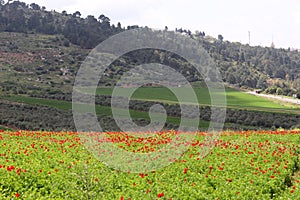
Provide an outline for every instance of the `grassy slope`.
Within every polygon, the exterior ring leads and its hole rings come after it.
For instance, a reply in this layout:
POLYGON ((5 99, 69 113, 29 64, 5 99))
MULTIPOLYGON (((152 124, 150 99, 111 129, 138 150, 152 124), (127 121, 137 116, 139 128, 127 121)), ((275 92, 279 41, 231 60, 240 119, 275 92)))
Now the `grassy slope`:
MULTIPOLYGON (((0 73, 1 82, 10 81, 18 85, 32 85, 38 88, 58 89, 64 91, 71 91, 72 87, 71 83, 66 83, 64 79, 68 78, 72 79, 72 76, 68 77, 64 77, 60 75, 60 67, 68 66, 71 70, 79 62, 75 55, 83 55, 87 54, 88 50, 84 50, 74 45, 67 47, 63 46, 61 40, 57 40, 61 36, 52 36, 37 34, 5 33, 0 33, 0 43, 5 51, 10 52, 6 42, 11 41, 18 46, 17 53, 13 53, 5 54, 0 60, 0 68, 4 69, 3 73, 0 73), (59 68, 55 71, 49 71, 44 74, 37 75, 36 66, 42 66, 46 69, 53 65, 59 68), (21 73, 10 69, 16 66, 18 66, 26 68, 26 72, 21 73), (41 58, 43 57, 47 59, 44 62, 41 58), (54 84, 49 84, 50 80, 54 84), (73 65, 69 64, 75 62, 73 65), (51 64, 46 64, 48 62, 51 64)), ((300 109, 295 108, 291 108, 272 101, 251 95, 242 93, 241 92, 230 88, 226 88, 227 94, 227 106, 230 108, 237 108, 253 110, 265 111, 269 112, 300 113, 300 109)), ((149 87, 140 89, 133 95, 133 99, 149 100, 153 101, 157 100, 170 103, 176 103, 178 98, 169 90, 165 88, 151 88, 149 87)), ((197 87, 195 91, 200 105, 210 105, 210 98, 206 88, 197 87)), ((97 91, 98 94, 111 95, 112 88, 99 88, 97 91)), ((186 96, 187 96, 185 88, 174 88, 174 90, 186 96)), ((65 105, 57 105, 61 107, 65 105)), ((125 94, 127 89, 124 89, 125 94)))
POLYGON ((34 87, 40 90, 45 89, 49 89, 65 91, 72 91, 72 82, 71 82, 75 76, 75 72, 79 63, 79 57, 84 57, 88 54, 89 50, 80 48, 79 46, 73 45, 66 47, 63 44, 63 37, 59 35, 28 34, 18 33, 0 32, 0 44, 1 48, 0 57, 0 82, 10 81, 20 90, 21 85, 22 86, 26 87, 29 91, 28 86, 34 87), (66 76, 61 75, 61 68, 67 68, 73 73, 69 72, 66 76), (23 68, 25 71, 15 71, 15 67, 23 68), (17 49, 10 49, 10 43, 17 47, 17 49))
MULTIPOLYGON (((273 112, 290 113, 299 114, 300 110, 292 107, 288 105, 281 105, 271 100, 266 99, 252 95, 230 88, 226 88, 227 103, 227 107, 232 108, 246 109, 260 111, 273 112)), ((159 101, 171 103, 179 103, 176 97, 169 89, 161 87, 157 88, 145 87, 144 88, 140 88, 133 94, 132 99, 148 100, 153 101, 159 101)), ((200 105, 210 105, 210 97, 207 88, 195 88, 195 94, 197 95, 198 101, 200 105)), ((104 95, 111 95, 113 88, 97 88, 97 94, 104 95)), ((185 88, 175 88, 173 89, 181 94, 185 95, 185 88)), ((124 88, 124 96, 130 89, 124 88)), ((188 101, 184 103, 189 103, 188 101)))

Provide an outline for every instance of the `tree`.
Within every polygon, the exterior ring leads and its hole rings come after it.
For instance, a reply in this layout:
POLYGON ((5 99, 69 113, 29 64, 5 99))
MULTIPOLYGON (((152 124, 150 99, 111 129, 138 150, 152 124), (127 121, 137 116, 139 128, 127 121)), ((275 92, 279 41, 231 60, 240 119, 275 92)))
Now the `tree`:
POLYGON ((104 15, 102 13, 98 18, 98 19, 100 22, 101 23, 108 23, 106 22, 110 23, 110 19, 104 15))
POLYGON ((195 34, 199 37, 204 37, 205 35, 205 33, 203 32, 196 31, 197 32, 195 34))
POLYGON ((140 27, 138 25, 134 25, 132 26, 127 26, 127 30, 136 29, 140 27))
POLYGON ((75 11, 77 12, 74 12, 72 16, 75 17, 81 17, 81 13, 79 11, 75 11))
POLYGON ((231 73, 227 73, 227 75, 226 79, 228 80, 225 80, 232 84, 235 84, 236 82, 235 76, 231 73))
POLYGON ((36 12, 33 15, 32 14, 28 20, 28 21, 27 25, 29 30, 38 30, 41 24, 40 20, 42 17, 40 13, 41 12, 36 12))
POLYGON ((122 30, 121 24, 122 23, 118 22, 117 27, 117 29, 122 30))
POLYGON ((220 33, 218 36, 218 40, 221 42, 223 42, 223 38, 224 39, 222 35, 220 33))
POLYGON ((39 5, 35 3, 31 3, 30 6, 33 10, 40 10, 40 6, 39 5))
POLYGON ((282 88, 277 88, 276 91, 277 96, 278 95, 282 95, 283 93, 283 92, 282 88))
POLYGON ((182 33, 183 32, 182 28, 178 29, 176 27, 176 32, 182 33))
POLYGON ((245 56, 244 52, 241 52, 241 55, 239 56, 240 60, 240 62, 245 62, 245 56))
MULTIPOLYGON (((7 15, 8 15, 8 19, 6 29, 6 31, 13 32, 25 32, 26 30, 26 22, 25 13, 23 9, 11 9, 7 15)), ((13 3, 9 4, 12 5, 14 7, 17 5, 14 1, 13 3)))
POLYGON ((267 77, 264 76, 260 76, 259 80, 258 78, 257 86, 256 87, 261 89, 265 89, 266 87, 266 81, 267 77))
POLYGON ((278 69, 277 71, 276 69, 274 76, 277 78, 285 79, 286 74, 284 70, 282 69, 278 69))
POLYGON ((105 30, 111 29, 110 28, 110 19, 104 15, 102 13, 98 18, 99 22, 101 23, 101 27, 105 30))
POLYGON ((87 18, 86 18, 89 24, 93 24, 94 25, 98 22, 96 18, 92 15, 88 15, 87 18))
POLYGON ((65 16, 67 16, 67 11, 63 10, 65 11, 62 11, 62 14, 65 16))

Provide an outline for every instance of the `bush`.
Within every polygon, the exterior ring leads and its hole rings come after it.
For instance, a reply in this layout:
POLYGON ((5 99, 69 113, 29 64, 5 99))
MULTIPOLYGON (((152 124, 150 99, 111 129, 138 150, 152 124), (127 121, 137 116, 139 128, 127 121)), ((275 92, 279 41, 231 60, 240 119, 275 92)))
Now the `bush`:
POLYGON ((279 95, 283 95, 283 89, 281 88, 277 88, 276 90, 276 94, 279 95))

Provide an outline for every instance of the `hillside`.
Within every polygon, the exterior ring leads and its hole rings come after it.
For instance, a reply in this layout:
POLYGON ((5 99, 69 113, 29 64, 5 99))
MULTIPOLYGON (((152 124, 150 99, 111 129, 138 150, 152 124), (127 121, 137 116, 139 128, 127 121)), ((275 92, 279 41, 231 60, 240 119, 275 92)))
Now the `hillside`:
POLYGON ((31 34, 22 33, 0 32, 0 39, 1 49, 0 56, 0 69, 1 73, 0 76, 1 80, 0 85, 4 92, 16 94, 33 93, 62 93, 66 91, 70 91, 72 86, 73 80, 82 60, 84 59, 88 52, 88 50, 80 48, 79 46, 73 45, 66 47, 63 45, 64 41, 64 37, 59 35, 53 35, 31 34))
MULTIPOLYGON (((54 11, 48 11, 36 4, 27 5, 18 1, 0 4, 0 88, 1 114, 0 125, 18 128, 37 130, 41 129, 50 130, 74 129, 71 110, 71 94, 76 74, 82 63, 93 47, 104 40, 113 35, 129 29, 139 28, 137 26, 122 27, 120 23, 113 25, 108 17, 100 13, 98 18, 90 15, 83 19, 79 11, 69 15, 65 10, 61 13, 54 11)), ((240 43, 225 41, 221 35, 216 39, 201 32, 193 33, 188 30, 176 29, 175 33, 166 29, 160 32, 167 36, 178 34, 191 38, 201 44, 214 60, 221 73, 226 85, 251 89, 258 88, 266 92, 292 96, 300 94, 300 52, 293 50, 244 45, 240 43)), ((299 126, 299 108, 266 101, 246 95, 232 89, 227 89, 228 109, 225 127, 250 129, 257 128, 289 128, 299 126), (261 102, 254 103, 250 101, 261 102)), ((116 126, 112 117, 108 102, 110 94, 103 93, 104 90, 110 90, 124 73, 134 66, 145 63, 157 63, 169 65, 185 76, 187 80, 202 89, 203 83, 201 77, 191 65, 181 58, 169 52, 150 49, 135 51, 122 56, 111 65, 106 72, 105 81, 99 82, 98 103, 99 118, 108 130, 113 130, 116 126)), ((149 119, 147 110, 155 101, 166 106, 171 114, 165 127, 174 128, 179 125, 180 116, 178 105, 174 105, 174 97, 168 96, 164 99, 160 99, 153 89, 144 88, 145 92, 133 99, 137 105, 131 107, 132 116, 138 123, 147 124, 149 119)), ((204 113, 201 117, 201 125, 206 128, 210 119, 209 99, 204 102, 199 101, 204 113)), ((186 44, 178 44, 193 51, 193 46, 183 46, 186 44)), ((208 96, 200 92, 199 96, 208 96)))
MULTIPOLYGON (((39 75, 47 73, 46 71, 63 71, 68 70, 71 83, 81 62, 87 54, 89 49, 93 47, 110 36, 125 30, 136 28, 139 26, 129 26, 126 28, 122 27, 120 22, 116 25, 110 24, 110 18, 101 14, 97 17, 90 15, 82 19, 79 11, 69 15, 65 10, 61 13, 54 11, 48 11, 44 8, 34 3, 29 5, 18 1, 14 1, 6 4, 1 4, 0 11, 1 51, 1 62, 7 63, 11 66, 14 65, 11 70, 16 73, 20 74, 19 72, 33 73, 39 75), (18 57, 25 59, 25 65, 19 66, 17 62, 22 63, 23 60, 19 60, 18 57), (34 69, 28 69, 26 68, 35 65, 34 69), (41 33, 43 36, 36 36, 41 33), (17 60, 12 63, 11 60, 17 60)), ((176 29, 176 33, 185 35, 198 41, 211 56, 217 64, 225 82, 241 87, 256 88, 264 90, 268 93, 274 93, 292 96, 299 93, 300 77, 300 54, 298 51, 289 49, 280 49, 256 46, 254 47, 234 42, 225 41, 222 35, 218 35, 218 40, 210 36, 206 36, 204 32, 193 33, 188 30, 184 30, 180 29, 176 29)), ((135 54, 133 58, 127 59, 127 64, 138 63, 144 61, 144 53, 135 54)), ((186 65, 175 58, 169 64, 174 65, 178 65, 179 71, 184 72, 186 65)), ((153 55, 151 59, 156 62, 164 63, 161 55, 157 56, 153 55)), ((121 75, 123 70, 117 69, 113 74, 121 75)), ((199 79, 192 77, 189 81, 199 81, 199 79)))

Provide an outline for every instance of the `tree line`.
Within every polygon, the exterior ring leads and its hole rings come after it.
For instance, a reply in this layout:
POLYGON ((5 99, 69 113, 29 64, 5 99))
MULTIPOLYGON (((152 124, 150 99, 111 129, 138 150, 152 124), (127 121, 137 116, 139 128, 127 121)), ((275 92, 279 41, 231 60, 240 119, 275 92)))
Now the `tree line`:
POLYGON ((28 33, 38 33, 54 35, 57 34, 63 34, 71 43, 79 45, 84 48, 93 48, 95 44, 101 42, 106 39, 106 38, 123 30, 119 22, 116 26, 110 23, 110 19, 101 13, 98 18, 89 14, 86 18, 81 18, 81 14, 78 10, 72 14, 68 14, 65 10, 61 13, 54 11, 47 11, 45 7, 42 7, 37 4, 33 3, 29 5, 23 2, 18 1, 8 2, 5 5, 3 0, 0 5, 0 31, 28 33))
MULTIPOLYGON (((277 113, 272 113, 260 111, 252 111, 244 109, 234 109, 226 108, 226 114, 225 123, 229 123, 224 127, 238 129, 242 127, 246 127, 260 129, 269 129, 284 128, 288 129, 293 128, 300 128, 300 119, 298 115, 291 114, 277 113), (231 124, 231 126, 227 125, 231 124)), ((165 109, 168 116, 178 117, 181 118, 181 108, 179 104, 171 104, 158 102, 137 100, 129 100, 129 109, 133 110, 142 111, 148 112, 153 105, 158 104, 162 105, 165 109)), ((37 95, 30 95, 33 97, 38 98, 55 99, 57 100, 72 101, 72 94, 71 94, 37 95)), ((104 95, 95 95, 95 104, 98 105, 111 107, 111 101, 112 97, 104 95)), ((211 121, 211 106, 200 106, 200 114, 199 119, 206 121, 211 121)), ((116 97, 120 103, 116 103, 114 106, 118 108, 126 108, 126 106, 122 103, 125 97, 116 97)), ((90 99, 88 93, 82 96, 81 102, 86 101, 83 99, 90 99)), ((196 117, 191 115, 187 117, 192 119, 196 117)), ((188 106, 189 109, 195 109, 191 106, 188 106)))
MULTIPOLYGON (((256 88, 263 90, 267 93, 294 96, 300 97, 300 55, 297 50, 287 49, 276 49, 273 45, 269 47, 253 46, 246 45, 236 42, 230 42, 226 41, 222 34, 218 34, 217 39, 206 35, 204 31, 197 31, 193 34, 189 29, 176 28, 174 34, 184 34, 199 42, 215 61, 222 75, 224 81, 239 87, 256 88)), ((140 26, 135 25, 124 28, 119 22, 117 25, 111 24, 109 17, 101 14, 97 17, 90 15, 84 18, 78 10, 72 14, 65 11, 59 13, 55 11, 47 11, 46 8, 34 3, 29 5, 19 1, 8 1, 5 5, 4 1, 0 1, 0 31, 18 32, 27 33, 38 33, 54 35, 57 34, 63 35, 66 39, 65 44, 67 46, 69 42, 74 44, 79 45, 83 48, 92 48, 110 36, 125 30, 137 28, 140 26)), ((179 65, 180 71, 183 72, 187 66, 184 62, 177 62, 178 58, 173 57, 171 60, 163 59, 162 64, 179 65)), ((144 60, 144 53, 132 54, 132 60, 144 60)), ((114 71, 114 73, 121 76, 124 71, 124 66, 114 71)), ((164 32, 171 32, 166 25, 164 32)), ((193 78, 190 74, 191 81, 197 81, 197 78, 193 78)), ((151 60, 159 61, 159 56, 151 60)), ((193 50, 193 46, 185 47, 193 50)), ((160 58, 165 57, 160 54, 160 58)))

